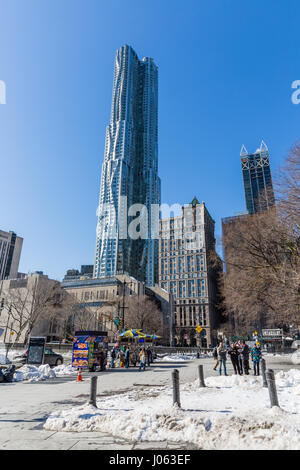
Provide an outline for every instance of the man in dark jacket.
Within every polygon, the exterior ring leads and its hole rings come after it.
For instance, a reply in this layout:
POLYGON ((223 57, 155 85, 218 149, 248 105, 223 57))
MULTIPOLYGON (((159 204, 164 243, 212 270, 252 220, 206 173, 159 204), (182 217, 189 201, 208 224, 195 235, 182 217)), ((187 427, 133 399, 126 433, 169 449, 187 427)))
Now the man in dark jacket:
POLYGON ((130 351, 128 347, 127 346, 125 353, 125 368, 128 368, 129 366, 130 355, 130 351))
POLYGON ((232 364, 234 369, 235 374, 237 375, 237 374, 241 375, 240 371, 238 358, 239 354, 238 348, 237 347, 235 343, 232 343, 228 353, 231 359, 232 364))
POLYGON ((152 362, 151 358, 152 360, 152 353, 150 347, 147 347, 146 354, 147 352, 147 366, 150 366, 151 361, 152 362))
POLYGON ((242 347, 243 362, 244 370, 246 375, 249 375, 249 358, 250 350, 248 345, 243 340, 242 347))
POLYGON ((217 345, 213 350, 213 357, 216 361, 215 366, 214 365, 213 370, 217 370, 216 369, 219 364, 218 355, 217 349, 217 345))

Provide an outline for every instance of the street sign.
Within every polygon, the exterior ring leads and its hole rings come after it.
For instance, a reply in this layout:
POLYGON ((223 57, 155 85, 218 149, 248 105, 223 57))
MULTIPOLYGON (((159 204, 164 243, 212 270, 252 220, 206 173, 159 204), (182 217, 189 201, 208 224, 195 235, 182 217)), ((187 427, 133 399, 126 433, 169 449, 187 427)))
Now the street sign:
POLYGON ((198 333, 199 333, 204 329, 202 327, 198 325, 196 328, 195 328, 198 333))
POLYGON ((282 329, 263 329, 262 332, 262 336, 265 338, 278 338, 282 337, 282 329))

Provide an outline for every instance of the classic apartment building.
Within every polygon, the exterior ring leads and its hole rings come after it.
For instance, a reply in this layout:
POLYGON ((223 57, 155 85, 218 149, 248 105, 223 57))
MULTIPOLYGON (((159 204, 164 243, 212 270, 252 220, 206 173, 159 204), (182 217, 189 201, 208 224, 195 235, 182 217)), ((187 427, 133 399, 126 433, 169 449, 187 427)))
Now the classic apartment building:
POLYGON ((207 209, 204 202, 200 203, 195 197, 191 204, 182 208, 182 215, 160 220, 159 260, 159 285, 174 297, 174 315, 175 337, 178 344, 200 345, 205 348, 212 344, 214 339, 214 330, 218 323, 218 291, 217 282, 218 271, 222 269, 219 257, 216 268, 210 260, 210 254, 215 252, 214 222, 207 209), (195 329, 199 325, 202 330, 199 336, 195 329))

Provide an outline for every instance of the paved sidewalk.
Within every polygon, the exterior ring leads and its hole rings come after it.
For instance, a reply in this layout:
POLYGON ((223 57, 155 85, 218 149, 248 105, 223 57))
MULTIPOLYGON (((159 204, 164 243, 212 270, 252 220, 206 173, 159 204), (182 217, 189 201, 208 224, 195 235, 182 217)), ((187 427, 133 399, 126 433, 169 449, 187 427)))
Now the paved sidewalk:
MULTIPOLYGON (((84 381, 76 384, 76 375, 56 378, 42 382, 32 383, 24 382, 0 385, 0 450, 88 450, 113 450, 166 449, 191 450, 195 448, 194 444, 167 442, 134 442, 121 438, 116 438, 105 433, 93 432, 76 433, 72 432, 56 432, 44 430, 43 425, 49 414, 53 411, 84 404, 88 401, 89 395, 91 374, 83 374, 84 381)), ((115 369, 96 374, 98 377, 97 399, 101 401, 101 397, 139 388, 171 385, 171 372, 176 367, 180 372, 180 383, 190 382, 198 379, 198 364, 204 364, 204 376, 219 375, 211 370, 215 362, 211 359, 198 359, 186 362, 158 363, 143 373, 135 369, 115 369)), ((285 358, 267 357, 267 366, 277 371, 300 367, 291 365, 285 358)), ((234 373, 228 360, 228 374, 234 373)))
MULTIPOLYGON (((0 450, 86 450, 90 449, 99 450, 128 450, 151 449, 194 449, 194 444, 165 442, 135 442, 109 435, 105 433, 93 432, 78 433, 74 432, 56 432, 44 430, 43 425, 51 411, 85 404, 89 400, 90 382, 91 373, 83 373, 83 382, 76 384, 76 375, 61 377, 40 382, 24 382, 8 384, 2 384, 0 388, 0 450)), ((136 369, 116 369, 94 374, 98 376, 97 399, 99 400, 103 396, 121 393, 133 389, 171 384, 171 371, 175 368, 180 368, 182 382, 195 380, 197 373, 196 360, 183 363, 157 363, 144 372, 140 372, 136 369)))

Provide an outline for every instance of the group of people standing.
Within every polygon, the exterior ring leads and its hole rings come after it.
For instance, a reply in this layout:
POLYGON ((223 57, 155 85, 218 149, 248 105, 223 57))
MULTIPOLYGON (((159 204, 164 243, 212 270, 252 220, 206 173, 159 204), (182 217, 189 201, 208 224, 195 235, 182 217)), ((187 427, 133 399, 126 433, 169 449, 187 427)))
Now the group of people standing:
POLYGON ((147 348, 143 347, 139 349, 137 348, 131 348, 128 346, 123 346, 121 349, 113 348, 111 352, 111 360, 110 367, 113 368, 115 367, 115 363, 118 359, 120 367, 130 368, 130 364, 135 367, 136 367, 139 362, 139 370, 146 370, 146 365, 149 366, 153 361, 153 356, 151 348, 148 346, 147 348))
POLYGON ((235 374, 244 375, 242 374, 249 375, 250 366, 249 363, 249 358, 251 357, 253 364, 254 371, 254 375, 260 375, 259 365, 262 357, 260 346, 256 344, 251 348, 247 345, 245 341, 240 341, 231 343, 230 347, 226 346, 223 342, 220 342, 219 346, 215 347, 213 353, 214 358, 216 359, 216 363, 213 369, 216 370, 219 365, 219 375, 222 375, 222 367, 224 372, 224 375, 228 375, 226 367, 227 356, 230 356, 231 362, 234 369, 235 374))

